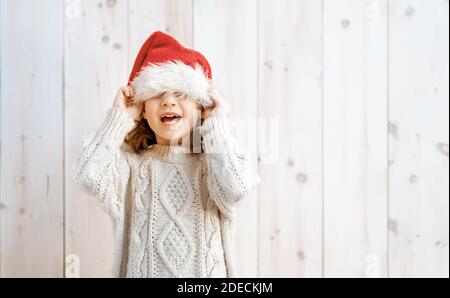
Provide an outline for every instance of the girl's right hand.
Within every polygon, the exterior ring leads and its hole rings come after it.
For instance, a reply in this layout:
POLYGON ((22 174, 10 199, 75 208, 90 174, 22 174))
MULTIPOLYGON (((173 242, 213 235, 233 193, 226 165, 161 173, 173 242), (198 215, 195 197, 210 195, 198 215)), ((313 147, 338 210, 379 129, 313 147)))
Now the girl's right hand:
POLYGON ((136 104, 132 103, 132 97, 135 96, 135 92, 131 86, 124 86, 119 89, 116 96, 114 103, 114 107, 122 110, 127 112, 133 120, 138 120, 143 110, 143 103, 141 102, 136 104))

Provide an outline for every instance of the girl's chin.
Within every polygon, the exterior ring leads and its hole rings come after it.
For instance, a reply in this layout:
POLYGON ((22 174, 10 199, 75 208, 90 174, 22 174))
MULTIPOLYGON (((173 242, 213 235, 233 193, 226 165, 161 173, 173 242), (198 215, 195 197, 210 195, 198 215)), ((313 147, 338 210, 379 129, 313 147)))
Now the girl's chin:
POLYGON ((159 128, 157 130, 157 134, 167 140, 174 140, 184 138, 182 137, 188 134, 189 134, 190 130, 186 127, 187 123, 183 123, 182 121, 179 121, 175 123, 164 123, 160 122, 159 124, 159 128))
POLYGON ((169 130, 165 129, 167 130, 162 130, 160 134, 159 135, 166 140, 175 140, 173 141, 179 140, 183 138, 183 136, 188 135, 182 130, 169 130))
POLYGON ((177 129, 180 125, 180 121, 175 121, 171 122, 162 122, 161 121, 160 126, 166 129, 168 129, 172 130, 177 129))
POLYGON ((168 131, 177 131, 181 130, 186 123, 185 123, 184 119, 176 119, 178 120, 166 121, 160 121, 159 124, 162 129, 168 131))
POLYGON ((178 135, 182 135, 183 131, 184 131, 183 127, 161 127, 160 131, 165 135, 168 136, 172 137, 178 135))

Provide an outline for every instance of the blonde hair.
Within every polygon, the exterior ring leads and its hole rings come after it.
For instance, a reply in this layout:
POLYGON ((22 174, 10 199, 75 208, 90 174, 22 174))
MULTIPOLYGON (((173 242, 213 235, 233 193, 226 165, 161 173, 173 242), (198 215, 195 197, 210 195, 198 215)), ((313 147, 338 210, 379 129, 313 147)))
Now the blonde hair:
MULTIPOLYGON (((153 145, 157 143, 156 136, 154 132, 150 127, 146 119, 141 116, 140 120, 135 120, 137 126, 127 134, 124 141, 132 148, 135 153, 140 154, 148 150, 149 146, 153 145)), ((177 97, 183 97, 183 99, 190 99, 187 95, 181 92, 175 91, 165 91, 167 92, 162 92, 151 98, 158 98, 165 97, 173 95, 177 97)), ((191 148, 193 150, 193 132, 191 128, 190 140, 191 148)), ((203 124, 203 118, 200 123, 203 124)), ((203 149, 200 150, 203 152, 203 149)), ((201 107, 201 105, 198 106, 201 107)))

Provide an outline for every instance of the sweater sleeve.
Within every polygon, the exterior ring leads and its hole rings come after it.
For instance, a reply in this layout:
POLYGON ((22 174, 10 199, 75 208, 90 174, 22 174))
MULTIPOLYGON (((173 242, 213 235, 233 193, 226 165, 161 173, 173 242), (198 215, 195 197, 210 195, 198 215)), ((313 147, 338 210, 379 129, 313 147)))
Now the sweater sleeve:
POLYGON ((261 180, 256 171, 252 167, 249 159, 245 154, 240 151, 237 141, 231 133, 227 124, 228 119, 223 116, 207 118, 200 129, 203 140, 204 157, 203 158, 203 172, 205 176, 206 184, 211 198, 216 204, 226 218, 232 219, 234 211, 234 204, 252 192, 256 186, 261 180))
POLYGON ((81 153, 72 168, 72 179, 74 183, 81 186, 82 190, 87 193, 98 198, 101 202, 104 210, 116 220, 120 219, 122 215, 125 195, 130 175, 130 168, 126 158, 125 153, 120 147, 127 133, 136 126, 133 120, 127 112, 116 108, 110 108, 105 119, 98 130, 83 140, 82 145, 81 153))

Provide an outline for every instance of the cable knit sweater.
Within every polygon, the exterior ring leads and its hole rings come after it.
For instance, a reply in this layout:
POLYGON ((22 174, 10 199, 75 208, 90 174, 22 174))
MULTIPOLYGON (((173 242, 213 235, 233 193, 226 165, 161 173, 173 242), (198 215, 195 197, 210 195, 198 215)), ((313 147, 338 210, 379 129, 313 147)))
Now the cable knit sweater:
POLYGON ((113 277, 236 277, 232 254, 233 214, 235 203, 249 194, 261 179, 251 166, 247 157, 239 151, 238 146, 227 125, 227 119, 222 117, 214 117, 206 119, 200 129, 204 153, 190 153, 181 147, 176 147, 174 152, 173 147, 155 144, 142 154, 135 154, 128 145, 123 142, 125 137, 136 125, 127 112, 112 107, 100 128, 82 141, 81 154, 73 166, 72 175, 73 181, 81 186, 84 191, 100 200, 105 211, 110 214, 114 224, 115 250, 113 277))

